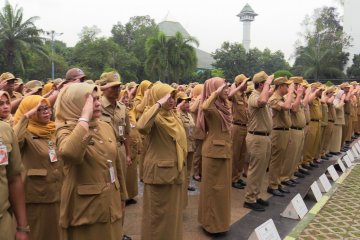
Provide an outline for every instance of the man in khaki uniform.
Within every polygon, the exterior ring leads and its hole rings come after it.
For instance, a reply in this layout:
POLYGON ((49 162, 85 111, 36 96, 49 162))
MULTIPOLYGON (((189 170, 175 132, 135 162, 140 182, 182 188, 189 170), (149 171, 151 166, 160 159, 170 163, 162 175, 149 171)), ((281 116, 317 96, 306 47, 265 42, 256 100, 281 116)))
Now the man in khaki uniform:
POLYGON ((310 171, 314 167, 318 167, 318 165, 313 162, 316 158, 320 151, 320 131, 321 123, 320 123, 322 116, 321 106, 320 99, 323 89, 320 82, 316 82, 311 84, 311 90, 315 97, 309 100, 310 117, 310 121, 307 134, 305 138, 303 163, 302 166, 310 171))
POLYGON ((335 89, 335 87, 330 87, 325 90, 323 99, 322 108, 322 116, 323 114, 322 123, 322 127, 321 148, 320 157, 325 160, 329 160, 330 155, 328 154, 329 150, 329 146, 334 126, 336 112, 334 106, 333 107, 334 96, 333 96, 335 89))
POLYGON ((247 87, 247 82, 249 78, 242 74, 235 77, 235 81, 231 88, 229 99, 232 103, 233 124, 231 133, 232 137, 233 147, 232 164, 232 185, 234 188, 243 189, 247 184, 240 178, 243 171, 245 162, 248 155, 247 152, 245 139, 247 134, 247 125, 248 121, 247 110, 247 98, 244 92, 247 87))
MULTIPOLYGON (((11 112, 13 113, 15 112, 23 97, 22 94, 19 93, 14 90, 15 88, 15 82, 17 79, 13 74, 9 72, 4 72, 6 73, 2 73, 0 77, 0 85, 3 86, 3 90, 9 93, 11 100, 11 107, 12 105, 11 112)), ((1 87, 0 89, 1 91, 1 87)))
MULTIPOLYGON (((113 129, 115 133, 117 140, 118 147, 120 154, 122 162, 122 167, 124 170, 125 179, 126 177, 126 171, 127 165, 131 165, 130 147, 128 142, 130 130, 130 123, 129 118, 128 111, 125 105, 117 100, 119 99, 121 81, 120 80, 120 76, 117 72, 113 71, 104 73, 100 77, 100 82, 101 88, 103 95, 100 100, 102 108, 102 116, 99 118, 103 121, 108 123, 113 129)), ((124 234, 123 239, 125 240, 132 239, 124 234)), ((123 216, 123 222, 125 217, 123 216)))
MULTIPOLYGON (((283 197, 285 195, 282 193, 290 193, 285 187, 282 187, 280 179, 281 175, 281 169, 283 165, 288 165, 291 163, 289 161, 285 161, 286 154, 286 150, 289 142, 291 122, 290 113, 293 91, 294 93, 294 84, 285 77, 280 77, 274 80, 275 88, 274 94, 270 97, 269 102, 269 106, 272 111, 273 128, 270 135, 271 141, 271 155, 269 167, 269 184, 267 192, 275 196, 283 197)), ((295 186, 294 182, 286 181, 284 184, 291 187, 295 186)))
POLYGON ((292 124, 290 128, 290 138, 286 152, 286 161, 288 161, 288 164, 283 164, 281 170, 281 182, 289 182, 298 183, 294 176, 303 178, 305 177, 301 172, 297 172, 299 163, 300 164, 304 142, 305 135, 304 134, 304 129, 306 125, 306 120, 304 110, 304 102, 303 104, 302 99, 304 92, 304 88, 301 84, 303 83, 303 78, 299 76, 295 76, 290 78, 290 79, 294 84, 296 90, 292 95, 292 104, 290 114, 292 124))
POLYGON ((344 104, 345 102, 344 108, 345 120, 345 124, 343 125, 342 134, 342 150, 346 151, 347 149, 345 145, 351 143, 351 139, 348 138, 349 127, 350 128, 352 128, 352 123, 350 113, 351 115, 351 101, 352 93, 351 86, 350 84, 346 82, 341 84, 340 87, 344 92, 346 96, 345 97, 344 104))
POLYGON ((0 121, 0 233, 1 239, 15 239, 15 234, 17 239, 22 239, 27 240, 30 229, 27 222, 25 207, 25 201, 23 183, 20 175, 23 170, 23 166, 21 162, 21 157, 16 136, 11 128, 7 123, 0 121), (13 233, 13 219, 9 212, 10 206, 16 218, 17 226, 16 234, 13 233))
POLYGON ((244 207, 252 209, 256 211, 265 211, 264 206, 269 206, 268 202, 261 199, 260 196, 261 187, 266 171, 267 165, 268 167, 271 151, 271 140, 269 136, 272 129, 272 120, 270 110, 267 105, 270 95, 270 85, 273 80, 273 76, 269 76, 263 71, 254 75, 252 79, 255 89, 250 96, 248 102, 249 121, 248 126, 248 133, 246 137, 246 144, 250 154, 250 157, 247 182, 244 207))

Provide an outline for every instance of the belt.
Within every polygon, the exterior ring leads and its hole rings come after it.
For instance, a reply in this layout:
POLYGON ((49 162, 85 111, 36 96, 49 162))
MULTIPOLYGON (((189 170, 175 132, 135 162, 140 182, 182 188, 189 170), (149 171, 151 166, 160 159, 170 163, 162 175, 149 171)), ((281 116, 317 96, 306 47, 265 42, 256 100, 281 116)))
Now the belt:
POLYGON ((248 131, 248 133, 255 135, 265 136, 269 136, 270 134, 271 133, 264 132, 252 131, 248 131))
POLYGON ((242 126, 246 127, 247 125, 248 124, 244 124, 239 122, 233 121, 232 123, 236 125, 242 126))
POLYGON ((303 128, 299 127, 295 127, 293 126, 289 128, 297 130, 303 130, 303 128))
POLYGON ((289 131, 289 128, 273 128, 273 130, 285 131, 289 131))
POLYGON ((311 119, 311 121, 316 122, 320 122, 320 120, 318 119, 311 119))
POLYGON ((334 123, 336 121, 332 120, 328 120, 328 122, 330 122, 334 123))
POLYGON ((350 115, 350 113, 345 113, 345 115, 350 115))

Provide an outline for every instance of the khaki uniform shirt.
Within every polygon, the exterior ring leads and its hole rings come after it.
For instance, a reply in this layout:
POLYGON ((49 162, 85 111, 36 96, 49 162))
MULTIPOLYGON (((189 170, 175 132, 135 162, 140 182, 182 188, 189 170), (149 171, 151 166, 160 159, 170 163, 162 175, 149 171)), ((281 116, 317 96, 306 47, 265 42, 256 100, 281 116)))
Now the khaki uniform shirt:
POLYGON ((123 103, 117 101, 115 106, 114 108, 104 95, 101 98, 102 112, 102 116, 99 118, 103 121, 109 124, 114 129, 116 136, 117 140, 121 143, 127 138, 130 132, 130 123, 128 113, 128 111, 126 107, 123 103))
POLYGON ((245 94, 238 91, 230 98, 230 99, 232 103, 232 108, 233 122, 239 124, 245 124, 245 126, 248 122, 248 117, 247 110, 248 106, 247 102, 247 98, 245 94))
POLYGON ((273 129, 278 128, 290 128, 292 123, 291 124, 290 110, 284 110, 281 105, 285 103, 285 101, 284 97, 275 92, 270 98, 268 103, 270 108, 271 108, 273 123, 273 129))
POLYGON ((190 113, 184 112, 180 110, 178 110, 178 115, 182 122, 186 133, 187 139, 187 148, 188 152, 194 152, 195 148, 195 140, 193 134, 194 129, 195 125, 194 121, 190 113))
POLYGON ((26 203, 48 203, 59 202, 63 176, 62 163, 61 159, 59 157, 56 162, 51 162, 49 154, 49 149, 56 149, 55 140, 55 134, 49 139, 41 138, 30 133, 27 129, 29 119, 24 116, 17 124, 14 128, 15 134, 17 135, 20 147, 22 157, 22 161, 26 170, 25 173, 24 186, 26 203))
POLYGON ((192 114, 195 124, 194 133, 193 131, 193 136, 196 140, 197 139, 203 140, 205 137, 202 131, 197 127, 196 128, 197 116, 200 105, 200 99, 198 98, 194 99, 193 98, 191 102, 190 103, 190 113, 192 114))
POLYGON ((344 107, 345 103, 342 101, 341 101, 336 104, 334 102, 335 113, 336 111, 335 120, 335 125, 344 125, 345 123, 345 118, 344 107))
MULTIPOLYGON (((294 112, 290 110, 291 121, 292 123, 292 127, 300 128, 304 128, 306 125, 306 118, 305 113, 304 106, 301 101, 297 112, 294 112)), ((294 93, 293 96, 292 102, 294 103, 296 99, 296 95, 294 93)))
POLYGON ((334 122, 336 117, 336 111, 334 106, 331 102, 330 104, 327 104, 328 108, 328 121, 330 122, 334 122))
POLYGON ((310 116, 311 120, 320 120, 322 119, 322 115, 321 104, 319 98, 315 98, 311 103, 309 103, 310 112, 310 116))
POLYGON ((21 161, 21 157, 18 144, 17 138, 14 133, 9 124, 8 124, 0 120, 0 146, 5 145, 7 150, 8 160, 8 165, 0 165, 0 218, 2 217, 4 212, 7 211, 10 206, 9 197, 8 179, 15 175, 19 175, 23 170, 23 166, 21 161))
POLYGON ((56 138, 59 154, 64 163, 64 171, 65 175, 61 193, 60 212, 60 226, 66 228, 69 226, 77 226, 96 223, 110 223, 122 218, 122 214, 121 201, 125 201, 128 198, 126 188, 125 179, 121 165, 120 154, 117 147, 116 137, 112 128, 108 124, 101 121, 97 121, 97 125, 90 127, 88 135, 85 128, 78 124, 72 123, 77 125, 75 127, 67 124, 59 127, 56 133, 56 138))
POLYGON ((325 103, 321 103, 322 118, 321 119, 321 126, 327 126, 328 124, 328 105, 325 103))
POLYGON ((248 126, 248 131, 254 131, 270 133, 272 129, 273 124, 271 114, 268 105, 261 107, 258 106, 258 100, 260 96, 260 92, 258 90, 254 90, 250 96, 248 102, 249 121, 248 126))
POLYGON ((137 127, 140 133, 148 136, 148 147, 145 149, 143 170, 143 182, 149 184, 182 184, 185 180, 185 166, 179 173, 178 166, 178 162, 176 144, 171 136, 167 132, 166 130, 155 123, 156 114, 160 111, 162 111, 158 106, 158 104, 155 104, 145 112, 143 114, 137 123, 137 127))

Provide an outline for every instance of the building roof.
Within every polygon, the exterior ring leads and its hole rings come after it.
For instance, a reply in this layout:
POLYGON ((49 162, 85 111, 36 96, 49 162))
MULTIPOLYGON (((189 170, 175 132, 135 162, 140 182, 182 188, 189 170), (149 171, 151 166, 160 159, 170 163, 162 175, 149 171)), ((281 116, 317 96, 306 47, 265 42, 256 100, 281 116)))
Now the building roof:
POLYGON ((240 17, 246 15, 256 16, 259 14, 255 13, 255 12, 249 4, 247 3, 243 8, 239 14, 236 16, 240 17))
MULTIPOLYGON (((167 16, 164 20, 158 24, 159 30, 164 33, 167 37, 170 37, 175 36, 177 32, 179 32, 186 38, 191 36, 182 25, 178 22, 172 19, 170 20, 167 16)), ((211 54, 200 49, 196 48, 195 48, 197 59, 197 68, 200 69, 211 69, 215 68, 211 65, 216 62, 215 61, 211 54)))

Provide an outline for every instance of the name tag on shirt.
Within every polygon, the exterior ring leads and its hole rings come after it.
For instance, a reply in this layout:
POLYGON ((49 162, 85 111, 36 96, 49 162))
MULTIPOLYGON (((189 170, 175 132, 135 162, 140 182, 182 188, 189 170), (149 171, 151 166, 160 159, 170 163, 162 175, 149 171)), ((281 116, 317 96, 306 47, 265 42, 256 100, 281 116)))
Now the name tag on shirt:
POLYGON ((116 178, 115 176, 115 172, 113 166, 110 166, 109 169, 111 183, 114 183, 116 178))
POLYGON ((6 146, 3 144, 1 144, 0 147, 0 165, 8 165, 8 154, 6 146))

